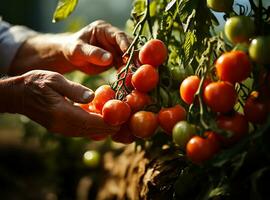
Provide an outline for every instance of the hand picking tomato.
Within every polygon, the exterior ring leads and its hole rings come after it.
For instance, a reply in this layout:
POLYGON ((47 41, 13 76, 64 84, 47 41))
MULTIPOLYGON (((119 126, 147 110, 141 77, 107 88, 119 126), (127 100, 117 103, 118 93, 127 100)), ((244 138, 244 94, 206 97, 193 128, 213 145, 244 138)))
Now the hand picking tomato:
POLYGON ((224 31, 227 38, 233 43, 237 43, 248 42, 249 38, 250 38, 254 35, 255 29, 255 25, 253 20, 248 16, 233 16, 227 20, 224 27, 224 31))
POLYGON ((206 138, 201 137, 199 136, 195 136, 191 138, 188 142, 186 146, 186 153, 188 158, 193 162, 197 164, 200 164, 210 159, 219 151, 220 147, 219 141, 218 137, 214 136, 215 133, 211 132, 207 132, 206 134, 205 132, 206 138))
POLYGON ((117 142, 125 144, 129 144, 133 142, 134 142, 136 137, 132 134, 128 123, 124 123, 121 127, 119 131, 111 136, 112 140, 115 142, 117 142))
POLYGON ((220 80, 225 81, 227 81, 233 84, 237 82, 240 82, 246 79, 250 75, 252 67, 251 64, 250 60, 248 56, 245 52, 241 51, 230 51, 232 52, 227 52, 221 55, 217 60, 215 65, 217 74, 220 80))
POLYGON ((217 122, 218 127, 227 131, 230 131, 232 134, 232 136, 228 138, 222 137, 222 139, 225 145, 229 145, 233 144, 238 141, 247 134, 248 134, 248 128, 249 130, 248 122, 245 117, 241 114, 237 113, 232 114, 234 115, 228 115, 230 116, 223 115, 218 117, 217 122))
POLYGON ((93 104, 97 110, 101 111, 104 105, 107 101, 115 98, 115 91, 111 89, 112 88, 108 85, 103 85, 98 88, 97 89, 95 92, 95 96, 92 102, 93 102, 93 104))
POLYGON ((204 101, 209 108, 211 108, 212 111, 217 112, 225 113, 230 111, 234 109, 233 108, 236 102, 237 98, 237 93, 234 88, 234 87, 231 83, 222 81, 218 81, 220 82, 213 82, 206 86, 206 87, 203 94, 204 101))
POLYGON ((158 121, 157 116, 155 113, 147 111, 139 111, 132 115, 130 119, 130 123, 129 126, 133 134, 134 135, 139 138, 145 139, 149 138, 153 135, 154 135, 156 130, 158 126, 158 121))
POLYGON ((151 65, 146 64, 141 66, 137 69, 137 70, 133 75, 131 80, 134 87, 136 89, 141 92, 148 92, 155 88, 157 86, 159 79, 159 75, 157 69, 155 68, 151 65))
POLYGON ((187 142, 195 135, 196 131, 196 130, 195 126, 191 124, 186 121, 181 121, 177 123, 176 123, 174 127, 173 128, 172 135, 174 143, 181 147, 179 148, 185 149, 187 142))
POLYGON ((163 63, 166 60, 167 56, 167 49, 165 45, 161 40, 156 39, 152 39, 145 43, 144 45, 141 49, 139 53, 139 59, 142 64, 147 64, 157 67, 163 63))
POLYGON ((127 104, 129 104, 130 107, 133 113, 143 109, 145 106, 150 104, 151 102, 151 97, 147 94, 139 91, 135 89, 131 93, 127 95, 125 100, 127 104))
POLYGON ((252 123, 258 124, 262 124, 266 121, 268 114, 267 104, 259 97, 259 93, 254 91, 251 94, 246 101, 245 105, 244 106, 244 114, 247 120, 251 122, 252 123))
POLYGON ((124 123, 129 119, 131 112, 131 110, 128 104, 124 102, 119 100, 113 99, 114 100, 110 100, 105 103, 102 110, 102 115, 104 119, 104 121, 110 125, 114 126, 118 126, 124 123))
POLYGON ((165 108, 161 109, 158 114, 158 120, 159 124, 164 131, 169 135, 173 134, 172 133, 172 130, 176 123, 178 122, 186 119, 186 113, 185 109, 182 106, 178 105, 173 106, 175 107, 165 108))

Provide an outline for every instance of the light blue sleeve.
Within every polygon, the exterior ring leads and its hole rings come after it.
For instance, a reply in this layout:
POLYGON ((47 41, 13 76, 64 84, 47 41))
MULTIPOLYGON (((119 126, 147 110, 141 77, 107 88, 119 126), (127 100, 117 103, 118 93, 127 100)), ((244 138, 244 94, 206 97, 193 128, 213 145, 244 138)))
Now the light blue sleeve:
POLYGON ((4 21, 3 21, 0 16, 0 75, 5 75, 7 72, 9 67, 19 48, 23 43, 26 39, 37 34, 36 32, 27 28, 23 26, 13 26, 8 23, 4 21))

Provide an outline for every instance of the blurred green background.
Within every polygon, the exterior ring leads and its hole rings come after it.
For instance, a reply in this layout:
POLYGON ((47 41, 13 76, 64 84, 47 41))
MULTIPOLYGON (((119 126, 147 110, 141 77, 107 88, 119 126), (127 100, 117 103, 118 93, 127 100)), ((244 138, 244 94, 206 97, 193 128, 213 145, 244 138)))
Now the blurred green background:
MULTIPOLYGON (((18 115, 4 114, 0 114, 0 199, 13 200, 55 200, 59 199, 70 200, 79 199, 77 200, 94 199, 96 194, 99 182, 102 178, 102 155, 110 149, 114 148, 118 149, 122 147, 111 143, 110 140, 99 142, 94 142, 87 139, 79 138, 67 138, 51 133, 26 117, 18 115), (88 157, 86 162, 84 155, 88 150, 96 150, 101 157, 97 163, 96 157, 88 157)), ((124 30, 126 22, 129 17, 132 6, 132 0, 80 0, 74 12, 66 20, 56 23, 52 23, 52 16, 57 4, 57 0, 10 0, 1 2, 0 11, 0 15, 6 21, 12 24, 24 25, 40 32, 48 32, 55 33, 69 31, 75 31, 98 19, 102 19, 124 30)), ((79 82, 93 89, 104 83, 110 82, 113 75, 112 70, 99 76, 88 76, 79 72, 75 72, 65 76, 74 81, 79 82)))

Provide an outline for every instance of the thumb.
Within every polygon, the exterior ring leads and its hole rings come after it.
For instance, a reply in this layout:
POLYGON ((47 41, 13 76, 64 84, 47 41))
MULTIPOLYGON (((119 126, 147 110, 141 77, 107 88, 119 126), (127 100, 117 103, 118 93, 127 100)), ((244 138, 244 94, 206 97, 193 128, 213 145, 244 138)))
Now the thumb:
POLYGON ((86 61, 96 65, 103 66, 107 66, 113 63, 113 57, 111 53, 101 48, 91 45, 85 43, 79 47, 82 47, 79 49, 81 57, 86 60, 86 61))
POLYGON ((92 101, 94 97, 94 92, 88 88, 82 85, 71 81, 63 77, 65 76, 59 76, 58 80, 53 84, 52 83, 50 87, 58 93, 62 95, 75 102, 80 103, 88 103, 92 101))

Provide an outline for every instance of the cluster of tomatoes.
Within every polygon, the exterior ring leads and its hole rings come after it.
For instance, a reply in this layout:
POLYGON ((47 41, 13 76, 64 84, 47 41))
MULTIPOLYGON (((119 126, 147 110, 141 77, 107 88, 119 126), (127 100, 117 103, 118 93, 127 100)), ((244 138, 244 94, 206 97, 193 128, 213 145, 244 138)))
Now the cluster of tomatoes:
MULTIPOLYGON (((190 123, 187 119, 187 113, 184 107, 180 104, 176 104, 171 107, 162 108, 157 112, 148 111, 147 107, 155 102, 149 93, 155 89, 159 83, 159 71, 158 69, 167 58, 167 49, 165 45, 161 40, 155 39, 150 40, 140 49, 138 58, 140 64, 134 71, 124 68, 120 69, 118 73, 118 78, 122 84, 131 91, 123 99, 119 100, 117 96, 118 89, 114 90, 110 85, 101 85, 95 92, 95 97, 93 101, 86 105, 81 105, 81 107, 89 112, 97 113, 102 115, 105 122, 113 126, 120 126, 120 130, 115 134, 111 136, 114 141, 128 144, 133 142, 137 138, 148 139, 156 133, 159 126, 167 134, 172 137, 175 144, 185 151, 188 158, 195 163, 201 163, 211 158, 224 147, 234 144, 249 133, 250 124, 256 125, 261 125, 265 123, 270 109, 270 76, 268 71, 263 67, 257 70, 258 66, 265 66, 270 64, 269 56, 267 52, 270 48, 270 41, 269 36, 261 36, 255 37, 255 28, 254 23, 250 17, 246 16, 236 16, 228 19, 225 24, 224 31, 227 39, 234 45, 241 43, 245 43, 246 50, 234 50, 224 53, 217 58, 212 68, 202 77, 195 75, 188 76, 180 83, 179 88, 180 97, 185 104, 199 107, 199 100, 214 119, 217 130, 223 133, 226 132, 227 136, 216 131, 203 128, 198 126, 199 122, 195 124, 190 123), (241 103, 241 109, 235 109, 236 105, 240 103, 239 96, 239 91, 235 89, 240 85, 244 85, 243 81, 250 77, 253 77, 254 82, 258 81, 258 84, 253 83, 248 95, 241 103), (259 76, 255 77, 254 71, 260 71, 259 76)), ((217 11, 226 11, 231 8, 233 1, 225 1, 225 4, 216 9, 212 1, 207 1, 210 8, 214 8, 217 11)), ((105 134, 91 138, 97 140, 105 139, 109 135, 105 134)))
MULTIPOLYGON (((185 103, 190 105, 193 104, 198 105, 198 101, 195 97, 201 83, 201 96, 203 104, 207 106, 207 111, 215 116, 216 125, 220 131, 227 131, 227 137, 210 130, 205 131, 201 136, 195 134, 196 131, 195 126, 188 123, 182 124, 186 129, 180 132, 175 139, 177 143, 186 149, 187 156, 195 163, 201 163, 209 159, 219 152, 222 146, 227 147, 237 142, 242 138, 249 133, 249 125, 252 124, 256 126, 261 125, 265 123, 269 114, 270 108, 270 97, 269 93, 270 87, 270 79, 269 73, 265 66, 270 65, 270 57, 267 55, 270 48, 270 36, 255 36, 255 27, 254 22, 250 16, 234 16, 227 20, 224 27, 224 32, 227 38, 232 45, 237 45, 241 44, 243 50, 233 50, 222 54, 214 63, 214 69, 208 73, 215 75, 210 77, 206 74, 203 84, 200 77, 195 75, 190 76, 183 80, 180 86, 180 96, 185 103), (241 102, 240 108, 236 112, 235 105, 240 103, 236 85, 248 88, 248 94, 246 99, 241 102), (253 77, 253 83, 249 89, 243 82, 249 77, 253 77)), ((222 4, 215 4, 216 1, 208 0, 207 2, 209 7, 218 12, 224 12, 229 11, 232 7, 233 1, 218 1, 222 4)))

